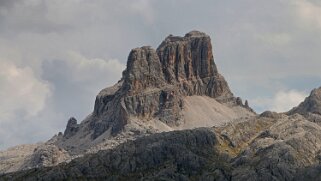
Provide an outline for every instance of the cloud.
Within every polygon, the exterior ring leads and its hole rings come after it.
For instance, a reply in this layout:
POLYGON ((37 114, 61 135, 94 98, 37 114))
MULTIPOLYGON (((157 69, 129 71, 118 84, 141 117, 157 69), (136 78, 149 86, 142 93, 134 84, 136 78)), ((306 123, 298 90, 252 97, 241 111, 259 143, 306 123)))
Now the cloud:
MULTIPOLYGON (((38 129, 46 128, 47 123, 37 119, 40 113, 46 109, 46 103, 51 96, 51 88, 49 84, 36 76, 30 67, 19 67, 10 61, 0 59, 0 99, 1 97, 0 106, 0 148, 14 145, 20 143, 26 143, 32 141, 40 141, 40 136, 36 137, 38 129), (32 139, 34 138, 38 138, 38 140, 32 139)), ((49 132, 50 132, 50 129, 43 129, 49 132)), ((47 134, 40 134, 43 137, 47 134)))
POLYGON ((61 57, 61 59, 48 61, 43 62, 43 73, 39 78, 30 67, 19 67, 12 62, 1 59, 0 64, 0 95, 1 99, 0 106, 0 148, 4 148, 18 144, 42 141, 48 139, 59 131, 63 131, 69 117, 74 116, 78 117, 80 121, 91 112, 94 103, 94 99, 99 90, 115 83, 120 78, 125 65, 115 59, 105 60, 98 58, 88 58, 76 52, 67 52, 65 57, 61 57))
POLYGON ((77 52, 72 51, 66 53, 66 55, 53 60, 43 62, 43 67, 42 65, 43 73, 42 78, 49 82, 54 91, 52 97, 51 101, 54 108, 58 112, 64 114, 64 119, 59 120, 61 127, 65 127, 66 122, 69 117, 74 116, 80 121, 90 114, 93 108, 95 97, 101 89, 114 84, 121 78, 122 72, 125 68, 125 65, 114 59, 105 60, 101 58, 89 58, 77 52))
POLYGON ((269 98, 258 98, 251 100, 252 104, 252 105, 256 106, 259 110, 263 111, 268 110, 278 112, 284 112, 288 111, 294 107, 299 105, 305 98, 308 94, 305 92, 303 92, 295 90, 279 90, 273 97, 269 98))
MULTIPOLYGON (((122 72, 125 69, 125 65, 116 59, 111 59, 105 60, 101 58, 89 58, 83 55, 78 52, 72 51, 67 51, 65 55, 52 60, 44 61, 42 67, 43 73, 42 78, 47 81, 51 83, 55 89, 56 85, 62 82, 68 82, 80 86, 84 89, 93 90, 97 92, 101 89, 111 85, 115 83, 121 78, 122 72)), ((60 88, 64 88, 62 85, 62 87, 58 86, 60 88)))
POLYGON ((266 44, 273 46, 278 46, 289 45, 287 44, 291 43, 291 39, 292 39, 291 35, 290 35, 286 33, 269 33, 264 34, 256 35, 258 40, 264 42, 266 44))
POLYGON ((154 23, 154 19, 153 6, 151 4, 151 0, 138 0, 131 4, 131 10, 135 13, 136 13, 142 16, 147 22, 148 23, 154 23))
POLYGON ((120 62, 120 61, 115 59, 105 60, 98 58, 94 58, 90 59, 76 52, 69 52, 67 57, 64 62, 72 74, 72 80, 80 82, 91 81, 98 77, 100 77, 104 79, 102 80, 109 83, 107 84, 112 84, 114 80, 119 79, 120 79, 122 71, 125 69, 125 65, 121 63, 120 62))
POLYGON ((0 95, 1 99, 0 104, 0 119, 5 120, 12 119, 17 112, 22 112, 24 116, 32 116, 36 115, 43 109, 45 105, 46 99, 50 96, 51 92, 49 84, 37 78, 30 67, 18 67, 14 64, 4 60, 0 60, 0 95))
POLYGON ((315 2, 307 0, 298 0, 294 1, 294 3, 297 8, 298 13, 301 19, 302 23, 306 24, 310 27, 312 26, 316 26, 319 28, 321 28, 321 6, 320 2, 319 4, 315 2))

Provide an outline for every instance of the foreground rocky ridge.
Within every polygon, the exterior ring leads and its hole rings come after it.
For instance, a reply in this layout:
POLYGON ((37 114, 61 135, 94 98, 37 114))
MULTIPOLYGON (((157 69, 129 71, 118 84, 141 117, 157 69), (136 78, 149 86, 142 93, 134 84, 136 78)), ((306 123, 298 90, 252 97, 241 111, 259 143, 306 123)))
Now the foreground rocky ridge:
POLYGON ((319 163, 321 144, 321 127, 317 124, 307 120, 302 115, 296 114, 290 116, 269 112, 265 112, 259 116, 243 119, 239 119, 222 127, 205 128, 159 133, 137 139, 133 141, 128 141, 111 150, 102 151, 85 157, 76 159, 68 164, 62 164, 49 168, 32 169, 2 176, 0 180, 35 180, 39 179, 48 180, 126 180, 130 179, 141 180, 245 180, 319 180, 319 163))

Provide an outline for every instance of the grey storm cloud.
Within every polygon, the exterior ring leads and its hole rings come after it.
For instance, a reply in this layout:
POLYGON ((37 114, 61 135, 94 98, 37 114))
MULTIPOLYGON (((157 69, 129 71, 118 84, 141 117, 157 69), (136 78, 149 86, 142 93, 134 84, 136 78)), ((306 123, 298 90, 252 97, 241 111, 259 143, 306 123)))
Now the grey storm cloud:
POLYGON ((46 140, 58 132, 63 130, 68 118, 74 116, 81 120, 92 111, 95 95, 103 88, 111 85, 120 79, 130 49, 145 45, 156 47, 168 34, 183 35, 192 30, 204 31, 212 37, 216 64, 229 83, 233 92, 244 99, 248 99, 251 105, 259 112, 268 109, 279 111, 286 111, 303 99, 311 89, 320 86, 321 78, 321 60, 321 4, 317 0, 293 0, 289 1, 275 0, 268 1, 248 0, 233 0, 229 1, 209 0, 196 1, 188 0, 90 0, 1 0, 0 6, 0 148, 6 148, 13 145, 46 140))

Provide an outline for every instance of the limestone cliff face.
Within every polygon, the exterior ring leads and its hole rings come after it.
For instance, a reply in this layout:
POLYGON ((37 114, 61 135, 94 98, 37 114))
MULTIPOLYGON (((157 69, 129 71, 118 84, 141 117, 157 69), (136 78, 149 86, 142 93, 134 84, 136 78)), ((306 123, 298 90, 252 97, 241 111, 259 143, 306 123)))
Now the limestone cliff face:
POLYGON ((161 60, 166 81, 170 84, 177 84, 179 87, 181 92, 186 95, 206 95, 215 98, 222 96, 226 98, 232 97, 233 95, 230 90, 226 81, 218 72, 213 57, 211 40, 209 36, 204 33, 194 31, 187 33, 184 37, 168 36, 157 49, 157 52, 161 60))
POLYGON ((147 88, 162 88, 165 84, 165 78, 163 74, 162 65, 156 51, 152 48, 147 46, 144 47, 133 49, 130 53, 128 57, 127 68, 124 73, 124 83, 123 87, 124 91, 128 92, 129 95, 132 95, 144 92, 147 88))

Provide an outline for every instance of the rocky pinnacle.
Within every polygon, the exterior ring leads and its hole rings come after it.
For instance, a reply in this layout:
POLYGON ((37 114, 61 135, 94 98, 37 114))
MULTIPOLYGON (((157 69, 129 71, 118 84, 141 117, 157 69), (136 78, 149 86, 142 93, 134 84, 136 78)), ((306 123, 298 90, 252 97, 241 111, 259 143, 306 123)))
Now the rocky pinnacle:
POLYGON ((182 37, 169 35, 156 50, 148 46, 132 49, 128 57, 127 67, 120 82, 115 86, 111 88, 103 90, 97 97, 94 112, 97 119, 91 126, 95 131, 95 138, 110 128, 112 133, 117 133, 128 121, 128 117, 137 117, 141 119, 148 118, 157 118, 169 126, 178 126, 182 121, 180 113, 184 106, 182 99, 185 96, 199 95, 215 98, 219 101, 225 101, 236 102, 236 98, 234 98, 223 76, 220 75, 215 64, 212 49, 211 38, 203 32, 193 31, 182 37))

